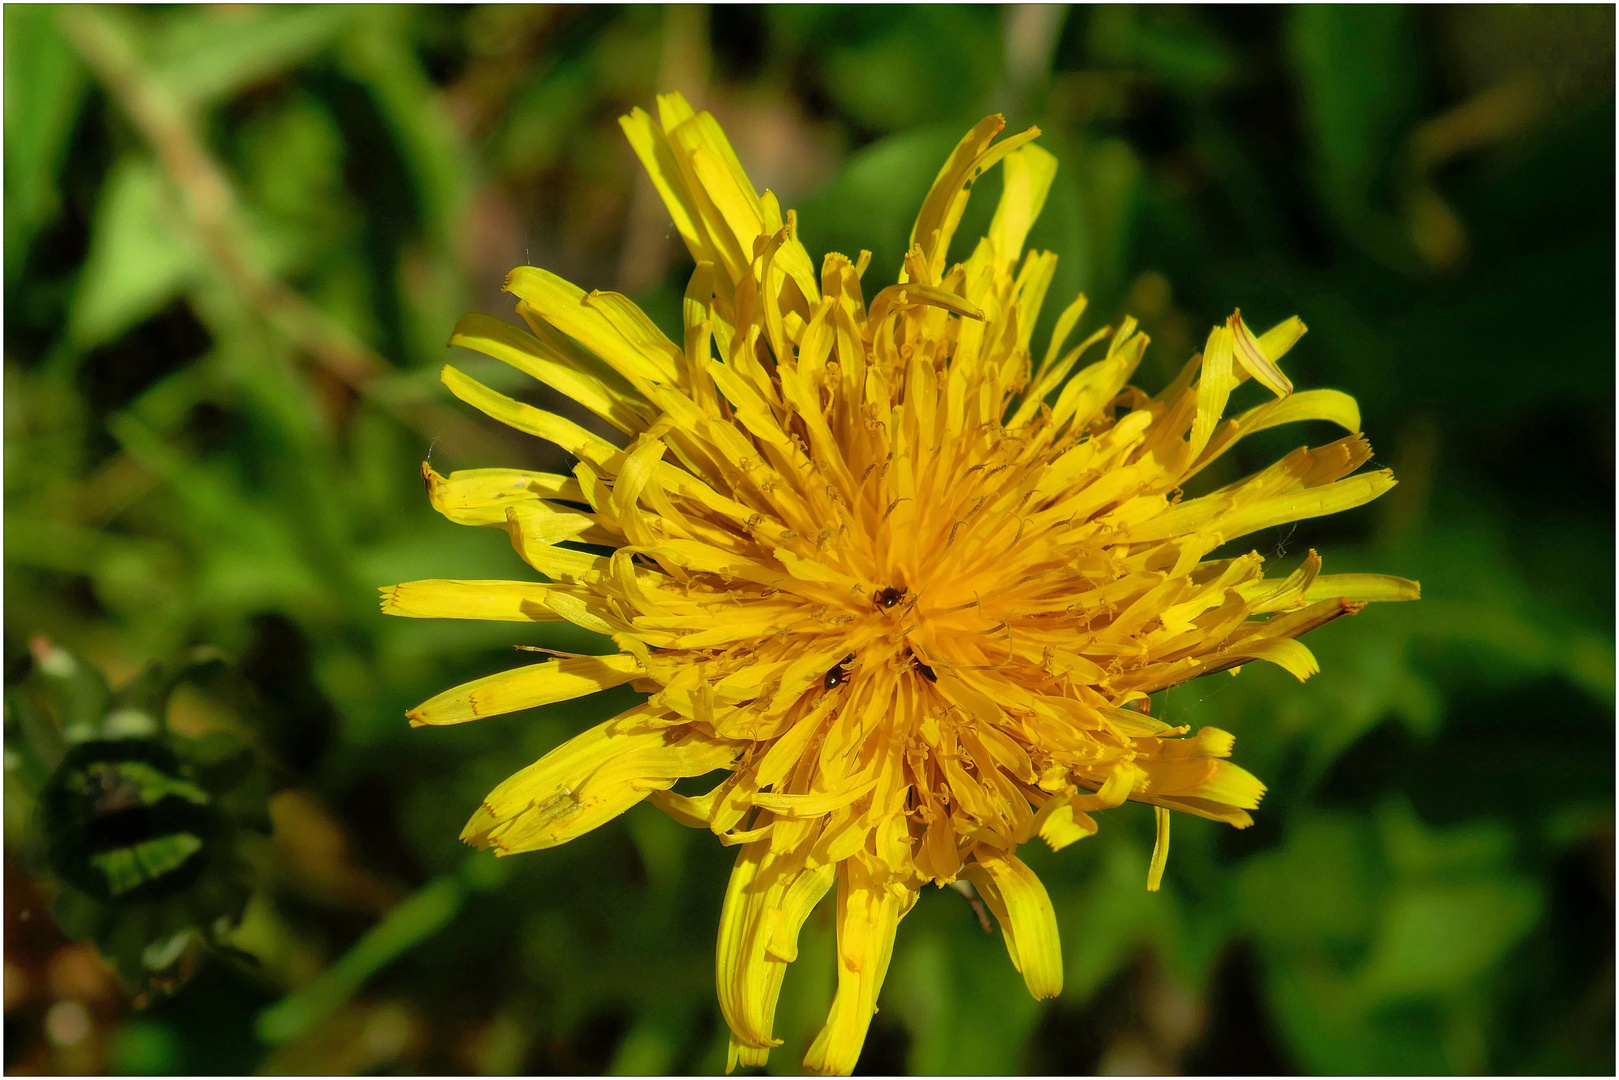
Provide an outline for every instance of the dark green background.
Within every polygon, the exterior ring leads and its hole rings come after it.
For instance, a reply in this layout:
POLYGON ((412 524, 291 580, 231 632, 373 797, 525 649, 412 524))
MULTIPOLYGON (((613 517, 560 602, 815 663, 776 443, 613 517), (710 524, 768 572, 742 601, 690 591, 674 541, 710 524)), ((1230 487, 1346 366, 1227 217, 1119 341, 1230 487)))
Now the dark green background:
MULTIPOLYGON (((501 276, 525 260, 638 298, 667 326, 690 267, 614 123, 661 88, 680 88, 721 117, 755 181, 798 208, 810 251, 873 249, 868 293, 894 275, 913 212, 949 146, 986 111, 1041 125, 1062 169, 1032 242, 1061 254, 1050 309, 1086 290, 1094 326, 1132 310, 1154 338, 1138 380, 1155 391, 1234 306, 1260 328, 1297 312, 1312 330, 1287 361, 1294 383, 1353 392, 1374 447, 1402 484, 1372 507, 1256 538, 1284 570, 1315 546, 1331 571, 1380 570, 1422 580, 1421 603, 1378 606, 1311 636, 1324 671, 1304 687, 1263 664, 1161 694, 1158 716, 1235 731, 1238 759, 1271 787, 1250 831, 1181 818, 1162 893, 1144 892, 1152 815, 1137 805, 1103 814, 1101 834, 1058 855, 1028 847, 1061 918, 1068 989, 1038 1005, 958 895, 928 892, 904 924, 862 1069, 901 1072, 1612 1072, 1614 1065, 1614 17, 1612 8, 475 8, 5 9, 5 630, 8 679, 23 675, 28 636, 44 632, 120 677, 197 642, 235 656, 265 705, 250 726, 283 793, 242 945, 265 960, 258 976, 217 963, 144 1011, 102 1001, 88 1042, 57 1048, 43 1034, 61 938, 15 921, 39 894, 20 855, 30 797, 6 785, 8 1071, 714 1071, 724 1064, 710 953, 731 852, 644 807, 566 848, 492 864, 458 846, 458 827, 494 782, 628 699, 621 694, 452 729, 409 731, 402 711, 452 683, 519 663, 512 644, 578 645, 562 630, 383 619, 375 586, 419 577, 521 576, 504 535, 447 524, 428 509, 417 467, 545 466, 547 451, 454 403, 435 378, 462 310, 509 314, 501 276)), ((794 1071, 830 995, 832 929, 818 914, 787 984, 772 1069, 794 1071)), ((1228 456, 1233 477, 1320 433, 1292 428, 1228 456)), ((455 362, 538 403, 546 394, 464 353, 455 362)), ((987 223, 999 181, 988 180, 962 232, 987 223)))

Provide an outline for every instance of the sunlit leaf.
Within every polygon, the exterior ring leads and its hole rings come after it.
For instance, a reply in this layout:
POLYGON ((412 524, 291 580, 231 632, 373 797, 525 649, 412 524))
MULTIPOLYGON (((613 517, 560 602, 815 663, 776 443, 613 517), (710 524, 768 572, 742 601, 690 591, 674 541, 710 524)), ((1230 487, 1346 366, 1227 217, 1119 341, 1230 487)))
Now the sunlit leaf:
POLYGON ((194 279, 200 266, 193 243, 181 223, 174 193, 151 160, 132 154, 123 158, 108 176, 97 211, 91 246, 78 284, 69 325, 70 340, 83 349, 109 339, 165 305, 194 279))

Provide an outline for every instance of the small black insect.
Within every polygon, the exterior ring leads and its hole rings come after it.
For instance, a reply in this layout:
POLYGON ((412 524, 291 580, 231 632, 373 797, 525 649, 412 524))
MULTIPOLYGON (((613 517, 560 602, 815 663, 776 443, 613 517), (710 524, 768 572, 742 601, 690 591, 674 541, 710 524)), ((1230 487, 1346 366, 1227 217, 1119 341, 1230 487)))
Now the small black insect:
POLYGON ((879 591, 875 596, 875 602, 882 608, 886 610, 891 609, 898 604, 904 595, 903 590, 890 586, 879 591))
POLYGON ((826 673, 823 682, 824 690, 831 690, 847 681, 849 675, 848 666, 854 659, 852 653, 826 673))
POLYGON ((932 668, 919 660, 916 660, 916 665, 920 673, 930 682, 937 682, 937 678, 936 674, 932 668))

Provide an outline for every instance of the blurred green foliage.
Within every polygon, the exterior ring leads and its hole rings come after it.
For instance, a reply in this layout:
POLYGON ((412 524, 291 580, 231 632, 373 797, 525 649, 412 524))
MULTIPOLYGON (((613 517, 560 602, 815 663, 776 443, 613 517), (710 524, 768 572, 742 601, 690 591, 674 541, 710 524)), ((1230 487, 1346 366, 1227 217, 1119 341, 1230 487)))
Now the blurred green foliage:
MULTIPOLYGON (((1274 669, 1213 677, 1161 694, 1155 714, 1236 732, 1239 760, 1272 786, 1252 830, 1181 821, 1162 892, 1144 892, 1152 819, 1142 806, 1107 813, 1101 834, 1058 855, 1027 849, 1058 906, 1069 978, 1061 999, 1035 1004, 959 896, 927 894, 904 925, 863 1069, 919 1072, 1611 1073, 1614 1067, 1614 75, 1612 8, 696 8, 6 7, 5 17, 5 646, 8 683, 27 676, 30 637, 46 633, 120 681, 197 643, 234 656, 262 703, 249 720, 203 695, 175 700, 169 725, 189 733, 233 729, 274 762, 276 840, 233 944, 261 959, 257 973, 216 964, 141 1012, 72 980, 71 949, 34 915, 43 887, 20 853, 32 806, 24 783, 5 786, 8 1072, 717 1072, 725 1057, 710 955, 731 852, 643 807, 568 847, 495 865, 460 848, 458 827, 493 783, 629 699, 626 692, 454 729, 408 731, 402 711, 452 683, 511 665, 513 643, 596 649, 581 631, 382 619, 375 586, 413 578, 523 575, 503 536, 437 520, 418 485, 418 465, 555 467, 547 450, 449 404, 435 377, 457 314, 511 310, 497 289, 509 266, 532 261, 588 286, 634 291, 657 320, 675 321, 688 264, 613 120, 673 87, 717 112, 756 181, 798 208, 811 251, 872 249, 868 281, 893 279, 914 210, 955 137, 988 110, 1041 125, 1062 169, 1032 243, 1061 253, 1054 297, 1087 291, 1098 319, 1133 311, 1155 339, 1139 381, 1156 390, 1235 305, 1257 326, 1297 312, 1312 331, 1288 362, 1295 383, 1346 388, 1401 486, 1374 507, 1261 538, 1284 568, 1314 546, 1333 571, 1378 570, 1422 580, 1421 603, 1377 608, 1311 638, 1324 671, 1302 688, 1274 669), (95 1023, 76 1038, 61 1009, 83 1000, 95 1023)), ((793 1071, 831 996, 833 930, 812 918, 782 1001, 773 1069, 793 1071)), ((1228 480, 1291 448, 1280 431, 1227 456, 1228 480)), ((566 406, 463 354, 476 376, 555 410, 566 406)), ((988 222, 998 178, 975 198, 962 237, 988 222)), ((7 778, 32 767, 8 718, 7 778)))

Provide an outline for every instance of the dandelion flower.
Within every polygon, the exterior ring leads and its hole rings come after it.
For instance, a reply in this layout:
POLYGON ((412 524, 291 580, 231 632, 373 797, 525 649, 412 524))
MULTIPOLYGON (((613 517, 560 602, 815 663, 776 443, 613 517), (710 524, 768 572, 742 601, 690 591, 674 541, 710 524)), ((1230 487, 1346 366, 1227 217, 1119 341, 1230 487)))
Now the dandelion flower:
POLYGON ((489 676, 437 695, 409 713, 413 725, 449 725, 562 701, 627 683, 646 701, 571 739, 495 788, 465 827, 464 840, 504 855, 559 846, 644 801, 740 850, 723 906, 717 953, 717 994, 731 1033, 730 1065, 761 1065, 777 1044, 772 1015, 805 918, 836 885, 837 992, 804 1064, 817 1073, 851 1072, 873 1016, 898 926, 925 885, 971 882, 1000 923, 1011 960, 1037 999, 1063 986, 1057 922, 1046 891, 1015 850, 1037 836, 1056 850, 1097 831, 1093 813, 1132 800, 1154 805, 1159 830, 1147 887, 1162 876, 1172 810, 1246 827, 1264 785, 1230 760, 1230 733, 1170 726, 1146 714, 1147 696, 1195 677, 1263 659, 1304 680, 1318 668, 1299 635, 1374 601, 1416 598, 1416 584, 1383 575, 1323 575, 1314 552, 1289 576, 1267 579, 1259 553, 1209 560, 1216 548, 1261 529, 1361 506, 1393 486, 1388 471, 1355 472, 1370 456, 1353 399, 1336 390, 1295 391, 1277 363, 1305 330, 1295 317, 1258 336, 1233 312, 1165 390, 1152 397, 1128 384, 1148 342, 1131 318, 1073 343, 1085 298, 1068 305, 1038 359, 1030 342, 1057 257, 1022 249, 1056 170, 1032 129, 1001 140, 1000 116, 976 124, 945 162, 919 211, 899 281, 863 298, 868 255, 828 254, 817 269, 773 193, 757 194, 715 119, 673 94, 621 121, 697 265, 684 296, 684 339, 673 342, 622 294, 582 290, 539 267, 517 267, 505 283, 528 330, 476 313, 461 320, 451 341, 504 361, 584 405, 623 435, 616 441, 494 391, 447 365, 442 380, 457 397, 501 422, 555 444, 577 460, 570 476, 492 468, 425 476, 433 505, 454 522, 505 528, 516 550, 544 581, 416 581, 384 588, 383 611, 407 617, 569 622, 611 638, 616 655, 561 657, 489 676), (1331 421, 1349 434, 1197 498, 1182 488, 1249 433, 1301 420, 1331 421), (946 258, 974 181, 999 163, 1005 187, 988 233, 958 265, 946 258), (1228 419, 1229 395, 1251 377, 1275 397, 1228 419), (726 779, 704 795, 676 794, 675 782, 722 770, 726 779))

